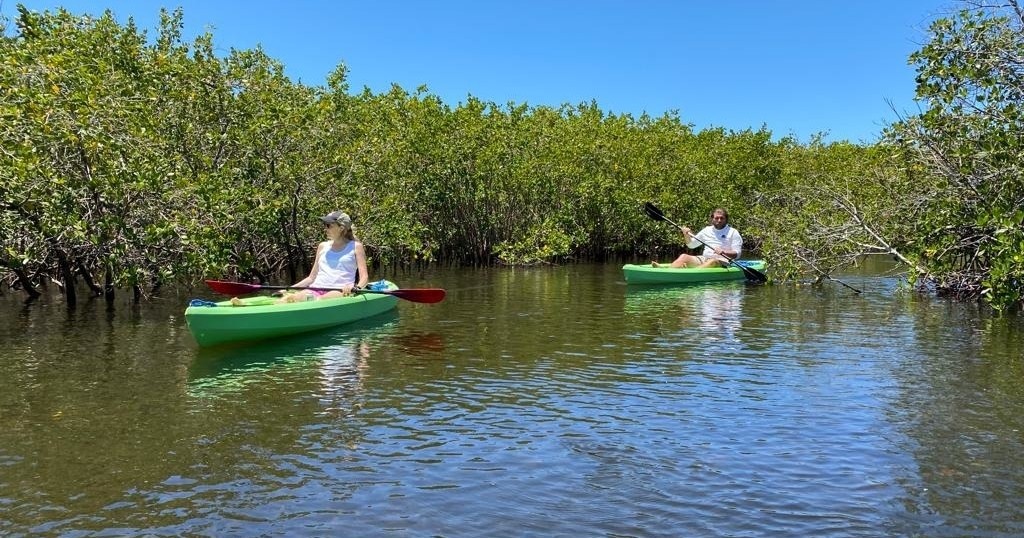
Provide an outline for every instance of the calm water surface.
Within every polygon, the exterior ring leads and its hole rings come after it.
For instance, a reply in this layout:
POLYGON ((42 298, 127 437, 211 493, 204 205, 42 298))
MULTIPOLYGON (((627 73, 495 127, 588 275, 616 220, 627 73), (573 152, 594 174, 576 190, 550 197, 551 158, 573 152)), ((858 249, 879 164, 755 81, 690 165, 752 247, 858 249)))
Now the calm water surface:
POLYGON ((407 287, 437 286, 449 289, 447 301, 433 306, 402 302, 395 313, 328 332, 233 348, 197 349, 181 314, 191 297, 214 298, 202 289, 132 308, 123 297, 113 312, 97 301, 70 311, 56 299, 24 306, 18 297, 0 297, 0 535, 125 536, 229 535, 564 536, 1017 536, 1024 534, 1024 372, 1021 317, 993 318, 976 307, 896 294, 896 278, 856 274, 845 279, 866 292, 736 284, 638 289, 624 284, 618 264, 537 269, 448 269, 383 275, 407 287))

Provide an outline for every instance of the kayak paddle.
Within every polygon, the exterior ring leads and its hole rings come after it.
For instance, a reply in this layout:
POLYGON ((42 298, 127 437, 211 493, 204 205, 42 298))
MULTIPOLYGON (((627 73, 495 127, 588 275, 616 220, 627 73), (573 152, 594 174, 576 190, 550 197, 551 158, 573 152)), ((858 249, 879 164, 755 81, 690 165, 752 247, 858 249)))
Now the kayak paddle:
MULTIPOLYGON (((215 292, 226 295, 242 295, 256 292, 262 290, 293 290, 306 289, 322 291, 344 291, 339 288, 315 287, 273 286, 250 284, 238 282, 214 280, 205 280, 206 284, 215 292)), ((444 289, 436 288, 421 288, 417 289, 406 289, 384 290, 358 289, 352 290, 354 294, 361 294, 365 293, 390 295, 413 302, 426 303, 436 303, 442 301, 447 293, 444 289)))
MULTIPOLYGON (((732 264, 740 268, 747 279, 755 282, 764 283, 768 280, 767 276, 763 273, 755 269, 743 265, 730 258, 723 256, 732 264)), ((646 202, 644 208, 645 213, 652 219, 669 223, 677 228, 681 231, 682 227, 666 217, 662 211, 651 202, 646 202)), ((708 249, 712 249, 694 234, 690 235, 708 249)))

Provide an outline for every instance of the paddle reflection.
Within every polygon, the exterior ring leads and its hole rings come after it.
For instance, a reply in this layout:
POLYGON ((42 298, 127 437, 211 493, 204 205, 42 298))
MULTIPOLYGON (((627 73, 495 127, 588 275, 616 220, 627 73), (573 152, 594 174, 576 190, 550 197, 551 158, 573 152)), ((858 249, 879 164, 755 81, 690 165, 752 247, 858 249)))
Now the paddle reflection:
POLYGON ((445 343, 441 334, 433 332, 426 332, 415 331, 407 333, 396 335, 392 339, 393 345, 401 352, 405 354, 441 358, 445 349, 445 343))

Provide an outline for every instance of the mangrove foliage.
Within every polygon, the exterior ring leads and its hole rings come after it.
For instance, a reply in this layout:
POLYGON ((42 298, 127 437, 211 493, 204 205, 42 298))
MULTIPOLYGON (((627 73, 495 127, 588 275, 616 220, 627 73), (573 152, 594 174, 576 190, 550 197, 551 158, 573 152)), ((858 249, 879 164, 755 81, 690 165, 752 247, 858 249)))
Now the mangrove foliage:
POLYGON ((208 277, 266 280, 283 274, 294 280, 310 268, 312 247, 322 236, 316 217, 339 208, 351 214, 373 264, 516 265, 624 258, 666 259, 679 253, 679 236, 642 213, 646 200, 668 210, 678 222, 701 226, 713 207, 726 206, 751 247, 767 259, 775 282, 811 278, 822 282, 867 254, 893 256, 905 264, 910 284, 962 297, 984 297, 999 310, 1020 304, 1024 274, 1022 223, 1021 20, 1014 0, 1005 8, 973 8, 931 25, 931 41, 912 57, 923 111, 888 127, 880 141, 870 144, 775 137, 767 126, 754 130, 696 129, 676 112, 657 117, 607 113, 595 102, 546 106, 486 102, 470 96, 453 107, 426 89, 351 90, 345 65, 338 65, 321 87, 290 81, 281 64, 258 48, 217 53, 211 33, 183 40, 183 11, 162 11, 158 28, 145 31, 111 14, 79 15, 60 10, 37 13, 19 5, 16 20, 0 22, 0 288, 37 296, 43 286, 59 285, 73 304, 78 283, 97 296, 130 289, 138 299, 167 284, 190 285, 208 277))

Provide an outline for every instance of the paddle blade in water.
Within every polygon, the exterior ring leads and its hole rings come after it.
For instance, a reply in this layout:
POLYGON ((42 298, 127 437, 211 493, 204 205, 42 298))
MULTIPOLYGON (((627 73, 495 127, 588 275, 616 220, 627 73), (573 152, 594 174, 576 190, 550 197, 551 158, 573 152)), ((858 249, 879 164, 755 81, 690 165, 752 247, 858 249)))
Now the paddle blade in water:
POLYGON ((750 267, 741 264, 736 262, 732 262, 737 266, 741 268, 746 278, 751 281, 759 283, 766 283, 768 280, 767 276, 762 272, 750 267))

